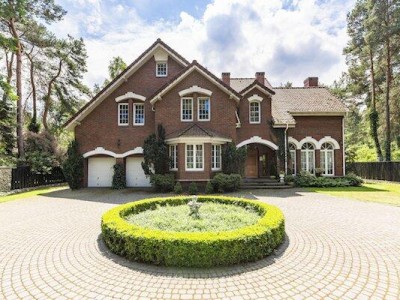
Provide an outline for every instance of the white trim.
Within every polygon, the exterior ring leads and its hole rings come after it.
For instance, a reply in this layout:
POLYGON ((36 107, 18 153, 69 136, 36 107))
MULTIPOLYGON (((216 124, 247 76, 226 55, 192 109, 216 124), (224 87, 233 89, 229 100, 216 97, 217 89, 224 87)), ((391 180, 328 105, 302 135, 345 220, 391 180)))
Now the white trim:
MULTIPOLYGON (((212 144, 211 147, 211 170, 214 171, 220 171, 222 168, 222 148, 221 144, 212 144), (214 168, 212 167, 214 163, 213 159, 214 151, 213 152, 213 147, 219 147, 219 159, 220 167, 218 168, 214 168)), ((216 158, 217 157, 214 156, 215 159, 216 158)), ((216 159, 215 160, 216 163, 216 159)))
POLYGON ((236 147, 239 148, 245 145, 255 143, 266 145, 274 150, 278 150, 279 148, 277 145, 272 142, 261 138, 262 137, 256 136, 254 136, 249 139, 243 141, 239 143, 236 147))
MULTIPOLYGON (((307 149, 301 149, 300 152, 300 171, 308 171, 310 169, 309 162, 309 157, 307 157, 311 154, 309 153, 313 153, 313 170, 312 174, 316 175, 315 174, 316 164, 316 146, 314 145, 313 144, 314 148, 313 150, 307 149), (302 153, 305 153, 306 155, 306 170, 303 170, 302 165, 302 153)), ((307 142, 305 143, 309 143, 311 142, 307 142)))
POLYGON ((129 103, 119 103, 118 106, 118 112, 117 110, 118 116, 118 126, 129 126, 129 103), (121 106, 127 106, 127 115, 128 113, 127 118, 128 122, 126 123, 121 123, 121 117, 120 119, 121 115, 120 114, 121 106))
POLYGON ((169 150, 169 156, 171 160, 171 157, 174 163, 175 166, 176 164, 176 168, 170 168, 172 167, 168 168, 172 171, 177 171, 178 169, 178 152, 177 154, 178 148, 178 144, 172 144, 168 146, 169 150), (176 148, 174 150, 175 157, 172 157, 171 154, 171 147, 172 147, 176 148))
POLYGON ((199 122, 203 122, 210 121, 211 117, 211 101, 210 97, 198 97, 197 100, 197 119, 199 122), (205 100, 208 99, 209 106, 208 117, 207 119, 200 119, 200 100, 205 100))
POLYGON ((331 150, 326 149, 324 150, 320 149, 320 168, 321 166, 322 152, 325 152, 326 156, 325 157, 325 165, 327 165, 327 160, 328 162, 327 155, 328 153, 332 153, 332 174, 325 174, 326 170, 323 171, 325 172, 321 174, 326 177, 331 177, 335 176, 335 149, 331 149, 331 150))
POLYGON ((166 61, 156 61, 156 76, 157 78, 162 77, 160 78, 164 77, 167 77, 168 75, 168 62, 166 61), (163 73, 162 75, 158 74, 158 65, 160 65, 161 64, 165 64, 166 70, 166 74, 164 75, 163 73))
POLYGON ((249 104, 249 124, 260 124, 261 122, 261 102, 257 101, 250 101, 249 104), (258 104, 258 121, 252 121, 251 118, 251 105, 254 103, 258 104))
POLYGON ((193 65, 192 67, 187 70, 177 78, 165 88, 156 95, 150 100, 150 103, 153 104, 157 101, 161 100, 162 98, 161 97, 175 86, 183 79, 186 77, 195 70, 197 71, 207 78, 213 83, 226 93, 230 95, 230 99, 231 98, 235 99, 239 104, 240 98, 234 94, 228 89, 218 81, 206 73, 196 65, 193 65))
POLYGON ((295 145, 297 150, 301 150, 301 143, 294 138, 290 136, 288 138, 288 142, 293 144, 295 145))
POLYGON ((180 110, 181 122, 191 122, 193 121, 194 109, 194 104, 193 97, 182 97, 181 100, 180 110), (191 109, 192 113, 191 115, 191 119, 183 119, 183 100, 185 100, 186 99, 190 99, 191 101, 191 109))
POLYGON ((213 95, 212 94, 212 91, 208 90, 209 89, 202 88, 196 85, 194 85, 191 87, 183 90, 178 93, 181 97, 185 96, 189 94, 196 93, 203 94, 209 96, 213 95))
POLYGON ((107 150, 102 147, 98 147, 93 150, 87 152, 83 154, 84 159, 85 158, 97 155, 105 155, 110 156, 116 158, 122 158, 126 157, 130 155, 139 154, 143 154, 143 148, 141 147, 137 147, 133 149, 128 151, 121 154, 118 154, 114 152, 107 150))
POLYGON ((338 142, 330 136, 325 136, 324 138, 320 139, 318 143, 318 148, 316 149, 321 149, 322 145, 322 144, 327 143, 333 144, 334 150, 340 149, 340 146, 338 142))
POLYGON ((248 101, 251 102, 262 102, 263 100, 263 98, 256 94, 251 95, 253 96, 248 97, 248 101))
POLYGON ((241 124, 240 119, 238 115, 237 110, 235 110, 236 122, 237 120, 236 124, 236 128, 241 128, 241 124))
POLYGON ((146 99, 147 98, 143 96, 135 93, 133 92, 128 92, 123 95, 119 96, 115 98, 115 101, 118 102, 130 99, 134 99, 139 100, 144 102, 146 99))
POLYGON ((185 171, 194 172, 200 171, 204 171, 205 167, 204 164, 205 166, 204 148, 204 144, 200 143, 196 143, 198 144, 185 144, 185 171), (187 168, 187 146, 193 146, 193 168, 187 168), (202 168, 196 168, 196 153, 197 151, 196 146, 197 146, 200 145, 202 146, 202 168))
POLYGON ((145 124, 145 107, 144 103, 134 103, 133 106, 133 125, 136 126, 144 126, 145 124), (136 107, 138 106, 143 106, 143 123, 137 123, 136 120, 136 107))
POLYGON ((271 126, 273 126, 273 128, 295 128, 296 123, 275 123, 271 126))
MULTIPOLYGON (((300 150, 304 143, 309 143, 313 144, 315 149, 320 149, 319 146, 319 142, 315 139, 310 136, 308 136, 299 141, 300 145, 300 150)), ((314 167, 315 169, 315 166, 314 167)))
MULTIPOLYGON (((246 93, 250 91, 254 88, 258 89, 258 90, 267 95, 273 96, 272 95, 274 94, 264 89, 257 85, 253 86, 250 89, 251 83, 246 89, 241 92, 241 95, 245 95, 246 93)), ((267 87, 266 87, 266 88, 270 89, 267 87)))
POLYGON ((218 137, 179 137, 175 138, 167 139, 166 142, 168 144, 174 144, 185 143, 189 144, 198 143, 207 143, 220 144, 224 144, 232 141, 231 139, 218 137))
POLYGON ((345 112, 328 112, 324 111, 320 112, 309 112, 311 111, 305 112, 297 112, 287 111, 293 116, 343 116, 347 113, 345 112))

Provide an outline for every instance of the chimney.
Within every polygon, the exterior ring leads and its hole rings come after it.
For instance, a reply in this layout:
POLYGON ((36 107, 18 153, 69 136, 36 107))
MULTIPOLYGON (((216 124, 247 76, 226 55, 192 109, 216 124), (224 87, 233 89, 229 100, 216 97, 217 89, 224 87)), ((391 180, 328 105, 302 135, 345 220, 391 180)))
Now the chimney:
POLYGON ((228 72, 223 72, 222 75, 222 81, 229 86, 230 86, 230 73, 228 72))
POLYGON ((263 85, 265 84, 265 72, 256 72, 255 75, 256 80, 263 85))
POLYGON ((318 87, 318 77, 309 77, 304 80, 304 87, 318 87))

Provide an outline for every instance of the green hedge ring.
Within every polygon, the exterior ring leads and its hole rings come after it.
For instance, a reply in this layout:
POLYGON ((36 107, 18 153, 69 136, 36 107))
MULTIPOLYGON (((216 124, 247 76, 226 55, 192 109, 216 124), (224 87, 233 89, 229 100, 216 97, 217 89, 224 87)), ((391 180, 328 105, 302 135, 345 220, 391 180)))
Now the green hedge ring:
POLYGON ((125 217, 130 214, 141 212, 148 209, 154 209, 158 205, 181 205, 189 202, 193 197, 174 197, 146 199, 118 206, 108 211, 103 215, 101 225, 103 239, 108 248, 114 253, 134 261, 168 266, 191 267, 204 267, 223 266, 255 261, 266 257, 283 242, 285 235, 285 226, 283 214, 279 208, 262 202, 240 198, 217 196, 199 196, 197 201, 238 205, 244 207, 250 206, 260 214, 260 218, 258 222, 252 225, 229 231, 211 232, 172 232, 145 228, 126 222, 125 217))

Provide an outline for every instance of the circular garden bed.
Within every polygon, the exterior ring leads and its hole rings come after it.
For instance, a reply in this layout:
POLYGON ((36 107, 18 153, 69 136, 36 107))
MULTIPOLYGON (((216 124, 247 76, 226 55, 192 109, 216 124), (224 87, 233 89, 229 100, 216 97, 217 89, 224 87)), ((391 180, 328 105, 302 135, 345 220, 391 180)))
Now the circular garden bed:
POLYGON ((261 202, 239 198, 216 196, 202 196, 198 197, 199 214, 189 215, 192 207, 188 205, 194 197, 182 197, 154 198, 130 203, 113 208, 103 215, 101 225, 103 238, 108 248, 113 252, 134 261, 170 266, 205 267, 229 265, 245 262, 255 261, 268 255, 283 242, 285 234, 284 227, 284 217, 282 213, 277 207, 261 202))

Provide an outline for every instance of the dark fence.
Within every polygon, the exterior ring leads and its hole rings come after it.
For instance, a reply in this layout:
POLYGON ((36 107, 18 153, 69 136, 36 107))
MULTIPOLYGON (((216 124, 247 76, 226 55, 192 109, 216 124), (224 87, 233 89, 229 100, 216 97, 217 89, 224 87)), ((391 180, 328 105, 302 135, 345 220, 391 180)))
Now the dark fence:
POLYGON ((51 173, 47 174, 38 174, 31 172, 30 167, 19 167, 12 169, 11 190, 27 188, 47 185, 59 183, 65 183, 65 178, 62 171, 60 167, 54 167, 51 173))
POLYGON ((395 181, 400 182, 400 162, 356 162, 354 163, 347 163, 346 168, 348 172, 353 172, 357 175, 363 178, 368 179, 382 180, 391 181, 395 181))

